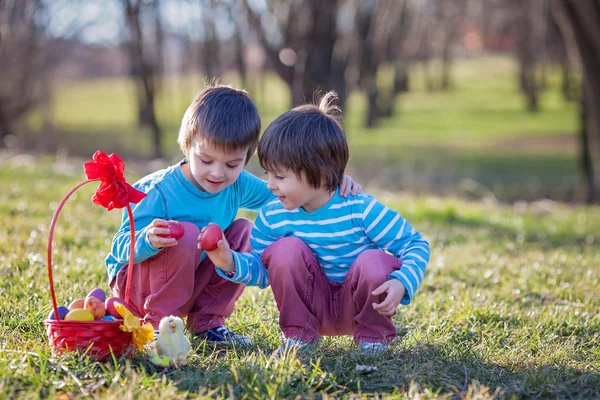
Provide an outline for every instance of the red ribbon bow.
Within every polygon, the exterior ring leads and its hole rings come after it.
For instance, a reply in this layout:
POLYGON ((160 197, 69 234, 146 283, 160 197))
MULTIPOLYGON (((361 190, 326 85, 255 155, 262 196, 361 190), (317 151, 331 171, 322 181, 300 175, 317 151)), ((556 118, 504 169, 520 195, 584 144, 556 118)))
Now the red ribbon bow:
POLYGON ((115 208, 124 208, 130 203, 137 203, 147 196, 146 194, 134 188, 127 183, 123 173, 125 165, 121 158, 114 153, 108 156, 103 151, 99 150, 93 156, 93 160, 84 163, 85 174, 89 180, 100 180, 101 182, 92 198, 93 203, 105 207, 109 211, 115 208))

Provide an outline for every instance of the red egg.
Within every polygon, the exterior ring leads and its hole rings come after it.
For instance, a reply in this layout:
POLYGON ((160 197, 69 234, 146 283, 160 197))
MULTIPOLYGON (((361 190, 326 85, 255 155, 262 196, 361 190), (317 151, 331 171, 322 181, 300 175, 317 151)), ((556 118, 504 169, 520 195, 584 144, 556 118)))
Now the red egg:
POLYGON ((208 251, 212 251, 218 248, 218 243, 223 237, 223 233, 220 227, 213 224, 208 226, 206 230, 202 233, 201 244, 203 250, 208 251))
POLYGON ((117 311, 114 306, 114 303, 117 302, 121 304, 126 307, 130 312, 131 310, 127 306, 125 302, 125 301, 118 297, 111 297, 106 299, 105 304, 105 308, 107 313, 112 316, 118 319, 122 318, 122 317, 117 311))
POLYGON ((168 234, 163 234, 157 235, 161 237, 172 238, 179 240, 184 234, 184 229, 182 225, 177 221, 168 221, 168 228, 170 229, 170 233, 168 234))

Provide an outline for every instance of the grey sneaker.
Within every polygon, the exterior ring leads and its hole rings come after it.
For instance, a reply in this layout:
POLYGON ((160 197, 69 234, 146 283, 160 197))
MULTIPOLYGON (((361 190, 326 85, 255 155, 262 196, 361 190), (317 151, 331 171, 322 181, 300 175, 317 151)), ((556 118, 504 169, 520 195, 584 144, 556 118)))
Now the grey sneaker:
POLYGON ((274 353, 275 356, 280 357, 286 353, 291 351, 302 352, 313 348, 315 346, 311 343, 298 340, 298 339, 291 338, 285 340, 282 344, 274 353))
POLYGON ((364 353, 367 354, 373 354, 371 355, 380 354, 385 352, 388 350, 388 346, 381 343, 372 343, 364 342, 359 345, 359 349, 364 353))
POLYGON ((206 341, 211 344, 217 345, 234 346, 250 346, 253 344, 252 340, 248 337, 231 332, 228 328, 223 325, 202 332, 194 333, 194 336, 198 338, 206 341))

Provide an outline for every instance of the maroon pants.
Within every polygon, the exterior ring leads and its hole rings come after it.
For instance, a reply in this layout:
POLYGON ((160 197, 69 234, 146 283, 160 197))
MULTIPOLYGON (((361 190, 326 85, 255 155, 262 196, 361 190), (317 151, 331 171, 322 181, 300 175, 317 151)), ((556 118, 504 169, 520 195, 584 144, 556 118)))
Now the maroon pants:
MULTIPOLYGON (((232 314, 235 303, 244 290, 244 286, 222 278, 216 273, 214 265, 207 256, 200 263, 201 252, 197 247, 199 231, 196 225, 188 222, 182 222, 185 233, 176 246, 164 248, 156 255, 134 266, 130 294, 130 307, 132 311, 157 328, 161 318, 170 315, 183 317, 188 316, 187 324, 189 332, 200 332, 223 324, 225 318, 232 314)), ((253 223, 245 219, 239 219, 234 221, 224 234, 232 249, 241 252, 247 252, 251 250, 249 239, 253 223)), ((110 284, 112 290, 117 296, 124 298, 128 265, 120 269, 117 276, 110 284)))
POLYGON ((355 343, 388 343, 396 337, 396 329, 390 316, 381 315, 372 307, 372 303, 381 303, 386 295, 375 296, 370 293, 389 279, 388 275, 399 268, 400 260, 380 250, 368 250, 360 254, 352 265, 343 283, 337 283, 329 281, 310 248, 300 239, 293 237, 288 237, 279 240, 267 248, 262 255, 262 261, 268 271, 270 284, 280 312, 279 323, 284 336, 307 342, 314 342, 322 335, 330 336, 353 335, 355 343))

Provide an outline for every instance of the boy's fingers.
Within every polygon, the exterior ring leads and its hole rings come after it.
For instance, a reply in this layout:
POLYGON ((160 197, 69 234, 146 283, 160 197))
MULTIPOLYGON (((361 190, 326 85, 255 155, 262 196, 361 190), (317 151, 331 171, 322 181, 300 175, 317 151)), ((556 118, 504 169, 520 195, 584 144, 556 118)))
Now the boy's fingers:
POLYGON ((170 233, 170 229, 168 228, 154 227, 149 230, 149 233, 155 235, 168 234, 170 233))
POLYGON ((383 293, 387 290, 388 284, 388 282, 385 282, 374 290, 372 291, 372 295, 379 295, 383 293))

